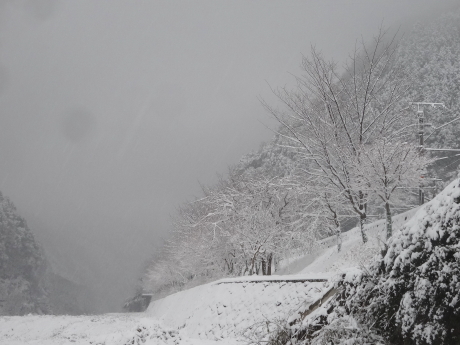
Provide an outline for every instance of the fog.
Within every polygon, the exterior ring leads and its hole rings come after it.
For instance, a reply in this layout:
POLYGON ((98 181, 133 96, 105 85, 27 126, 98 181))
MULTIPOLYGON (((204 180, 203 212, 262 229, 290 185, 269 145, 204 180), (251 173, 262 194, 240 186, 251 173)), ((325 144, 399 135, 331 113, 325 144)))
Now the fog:
POLYGON ((242 155, 258 148, 261 142, 270 139, 273 124, 260 104, 258 97, 273 100, 269 85, 280 86, 292 81, 291 73, 298 73, 302 53, 308 54, 312 44, 337 61, 344 60, 358 38, 369 39, 382 24, 394 27, 410 22, 433 10, 434 0, 378 1, 189 1, 58 1, 52 0, 4 1, 0 2, 0 190, 12 199, 45 249, 53 269, 67 278, 91 288, 97 297, 96 311, 116 311, 131 294, 146 262, 169 231, 171 216, 180 203, 200 193, 200 184, 211 184, 216 181, 216 173, 225 173, 227 166, 236 163, 242 155))

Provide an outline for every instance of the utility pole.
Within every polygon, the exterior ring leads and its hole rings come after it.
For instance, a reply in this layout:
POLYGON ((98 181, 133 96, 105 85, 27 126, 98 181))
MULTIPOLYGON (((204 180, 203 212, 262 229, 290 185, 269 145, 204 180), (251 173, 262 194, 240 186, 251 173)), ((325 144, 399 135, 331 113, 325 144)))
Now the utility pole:
MULTIPOLYGON (((419 149, 420 155, 424 154, 425 149, 424 144, 424 140, 425 126, 430 124, 425 124, 425 114, 424 110, 425 106, 429 106, 433 107, 440 106, 445 108, 444 103, 422 102, 409 102, 409 105, 416 106, 417 108, 418 127, 419 145, 419 149)), ((424 190, 422 187, 422 182, 420 182, 419 187, 419 205, 424 205, 424 190)), ((442 150, 441 148, 437 150, 442 150)))

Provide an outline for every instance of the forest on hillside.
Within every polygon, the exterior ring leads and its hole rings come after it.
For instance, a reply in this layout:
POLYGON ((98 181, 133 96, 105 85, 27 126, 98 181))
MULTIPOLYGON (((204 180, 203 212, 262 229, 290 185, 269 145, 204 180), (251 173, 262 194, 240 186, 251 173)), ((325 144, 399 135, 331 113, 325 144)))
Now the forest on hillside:
POLYGON ((85 295, 86 288, 75 283, 53 272, 47 260, 45 252, 34 236, 25 219, 20 215, 12 201, 0 193, 0 315, 53 314, 80 314, 88 312, 90 300, 88 294, 85 295))
POLYGON ((263 103, 269 114, 278 120, 279 126, 272 141, 263 144, 258 151, 247 154, 212 186, 203 186, 201 195, 181 206, 173 219, 174 224, 172 233, 152 259, 141 282, 139 291, 151 291, 156 299, 185 288, 227 276, 260 274, 269 275, 276 271, 285 258, 312 251, 317 240, 334 235, 340 251, 340 234, 356 225, 361 226, 363 243, 367 240, 363 225, 378 216, 387 219, 387 233, 383 243, 392 235, 391 216, 418 205, 419 187, 423 185, 426 200, 430 199, 456 176, 459 159, 455 152, 430 151, 429 149, 458 149, 460 128, 459 114, 460 68, 458 57, 460 53, 460 14, 458 10, 416 24, 410 31, 402 33, 383 29, 369 42, 364 42, 351 49, 349 61, 336 63, 314 50, 302 60, 303 75, 295 76, 296 87, 273 89, 280 101, 278 105, 263 103), (419 114, 413 102, 431 102, 445 105, 423 107, 424 146, 421 155, 419 114))

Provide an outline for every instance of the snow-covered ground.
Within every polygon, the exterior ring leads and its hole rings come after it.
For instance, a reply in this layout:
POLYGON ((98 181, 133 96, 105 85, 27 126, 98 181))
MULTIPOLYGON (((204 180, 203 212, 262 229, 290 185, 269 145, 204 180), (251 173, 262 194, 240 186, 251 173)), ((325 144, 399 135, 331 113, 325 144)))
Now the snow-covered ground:
MULTIPOLYGON (((145 313, 129 314, 110 314, 94 316, 42 316, 32 315, 20 317, 0 317, 0 344, 89 344, 93 345, 162 344, 215 344, 230 345, 246 343, 249 337, 257 334, 260 326, 268 327, 279 318, 285 320, 301 308, 305 309, 323 296, 331 287, 331 283, 323 281, 350 267, 359 265, 369 261, 379 250, 379 238, 383 238, 385 220, 380 220, 368 225, 369 242, 363 246, 358 229, 353 229, 343 235, 342 251, 338 254, 334 236, 322 241, 323 249, 319 250, 316 258, 310 257, 294 261, 291 268, 287 267, 286 271, 301 273, 296 275, 288 275, 265 277, 245 277, 225 279, 174 294, 153 302, 145 313)), ((408 220, 418 209, 415 209, 395 217, 394 228, 398 228, 408 220)))
POLYGON ((152 302, 147 311, 148 315, 160 320, 166 325, 175 329, 183 329, 183 333, 190 337, 217 340, 231 337, 248 336, 255 331, 254 326, 269 321, 286 318, 304 304, 308 305, 312 304, 322 297, 331 287, 331 283, 327 281, 317 281, 325 279, 324 275, 312 277, 314 281, 303 281, 310 277, 302 276, 285 276, 272 277, 265 281, 262 276, 255 280, 236 278, 223 280, 197 287, 171 295, 163 299, 152 302))
MULTIPOLYGON (((110 314, 91 316, 40 316, 36 315, 8 317, 0 317, 0 344, 5 345, 33 344, 40 345, 62 345, 66 344, 91 345, 131 345, 135 344, 154 345, 171 345, 175 344, 188 345, 213 345, 215 341, 204 339, 194 339, 183 336, 180 331, 162 326, 157 320, 142 313, 135 314, 110 314)), ((235 339, 230 338, 218 344, 225 345, 239 344, 235 339)))
MULTIPOLYGON (((386 236, 386 224, 383 218, 365 226, 369 241, 365 244, 362 243, 361 236, 359 228, 354 228, 347 232, 342 234, 342 250, 338 253, 336 244, 337 240, 335 236, 327 238, 321 241, 324 248, 315 259, 297 273, 306 274, 310 274, 319 272, 330 273, 333 277, 335 273, 339 273, 349 268, 364 265, 370 261, 379 251, 386 236)), ((405 223, 410 220, 421 207, 417 207, 393 217, 393 231, 398 231, 405 223)))
POLYGON ((152 303, 145 313, 127 314, 110 314, 94 316, 42 316, 32 315, 20 317, 0 317, 0 344, 70 344, 115 345, 142 344, 213 344, 217 342, 224 345, 243 344, 251 337, 260 334, 260 328, 275 327, 266 322, 285 319, 301 307, 305 308, 317 301, 332 287, 324 275, 316 275, 309 277, 299 275, 271 277, 267 282, 261 278, 225 279, 177 293, 152 303), (309 278, 316 281, 304 281, 309 278))

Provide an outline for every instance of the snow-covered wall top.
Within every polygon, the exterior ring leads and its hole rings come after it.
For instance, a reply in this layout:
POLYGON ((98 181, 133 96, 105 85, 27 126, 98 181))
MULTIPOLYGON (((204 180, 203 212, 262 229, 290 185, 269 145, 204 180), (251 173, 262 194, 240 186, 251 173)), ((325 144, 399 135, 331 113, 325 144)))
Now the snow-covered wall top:
POLYGON ((188 336, 214 340, 230 337, 236 337, 243 334, 247 336, 256 332, 257 325, 278 319, 285 319, 304 304, 312 304, 322 297, 331 287, 331 282, 295 282, 273 281, 231 282, 226 280, 200 286, 171 295, 151 303, 146 313, 150 316, 160 319, 165 325, 173 328, 184 329, 188 336))

